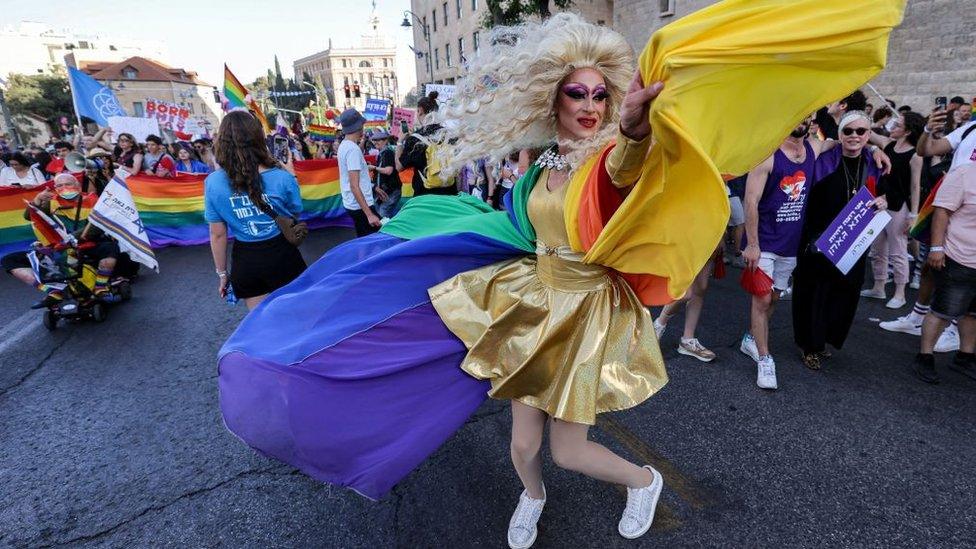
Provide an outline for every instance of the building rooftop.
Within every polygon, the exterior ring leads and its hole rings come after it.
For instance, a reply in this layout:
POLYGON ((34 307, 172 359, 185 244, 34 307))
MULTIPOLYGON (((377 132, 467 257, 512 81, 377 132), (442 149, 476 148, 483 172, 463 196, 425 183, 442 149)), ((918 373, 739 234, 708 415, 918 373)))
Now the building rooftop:
POLYGON ((181 68, 174 68, 154 60, 136 56, 117 62, 95 61, 79 61, 78 68, 97 80, 142 81, 171 82, 207 86, 211 85, 198 78, 198 73, 181 68))

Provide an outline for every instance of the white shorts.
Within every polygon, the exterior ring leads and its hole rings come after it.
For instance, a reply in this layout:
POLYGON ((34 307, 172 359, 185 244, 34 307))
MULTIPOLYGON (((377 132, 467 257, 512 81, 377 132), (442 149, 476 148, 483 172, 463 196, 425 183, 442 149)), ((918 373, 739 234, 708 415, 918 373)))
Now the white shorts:
POLYGON ((745 223, 743 204, 740 198, 734 195, 729 195, 730 209, 730 218, 728 224, 729 227, 734 227, 742 225, 745 223))
POLYGON ((766 252, 762 252, 757 266, 773 280, 773 286, 775 290, 782 291, 786 290, 789 286, 789 280, 797 264, 797 257, 785 257, 772 253, 766 252))

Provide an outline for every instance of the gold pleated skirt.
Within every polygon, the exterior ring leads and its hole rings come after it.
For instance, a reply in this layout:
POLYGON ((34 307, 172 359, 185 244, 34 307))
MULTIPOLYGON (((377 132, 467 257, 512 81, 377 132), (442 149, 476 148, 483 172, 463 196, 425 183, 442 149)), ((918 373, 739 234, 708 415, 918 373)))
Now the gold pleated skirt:
POLYGON ((430 289, 431 300, 443 322, 470 349, 460 368, 476 378, 491 380, 491 398, 514 399, 564 421, 593 425, 598 413, 630 408, 646 400, 668 382, 650 314, 626 283, 601 266, 584 264, 548 254, 503 262, 460 274, 430 289))

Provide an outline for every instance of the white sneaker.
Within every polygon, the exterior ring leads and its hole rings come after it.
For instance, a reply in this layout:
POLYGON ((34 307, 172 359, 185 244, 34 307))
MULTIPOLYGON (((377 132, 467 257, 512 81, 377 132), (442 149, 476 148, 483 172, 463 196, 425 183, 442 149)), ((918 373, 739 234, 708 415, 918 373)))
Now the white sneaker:
POLYGON ((661 317, 654 319, 653 324, 656 336, 659 341, 663 334, 666 329, 667 325, 659 322, 660 318, 661 317))
POLYGON ((618 525, 618 531, 624 538, 635 539, 646 533, 652 525, 656 510, 656 506, 663 488, 663 478, 660 473, 648 465, 643 466, 652 473, 653 479, 649 486, 641 488, 627 488, 627 504, 618 525))
POLYGON ((780 294, 780 300, 791 300, 793 291, 792 286, 788 286, 787 289, 783 290, 780 294))
POLYGON ((775 363, 770 355, 761 357, 757 364, 757 386, 761 388, 773 390, 778 388, 775 367, 775 363))
POLYGON ((747 333, 743 337, 740 344, 740 351, 751 358, 755 362, 759 362, 759 355, 755 340, 752 335, 747 333))
POLYGON ((546 501, 545 488, 543 484, 543 499, 532 499, 524 489, 521 495, 517 507, 510 521, 507 537, 510 549, 527 549, 533 545, 538 535, 537 525, 546 501))
POLYGON ((697 338, 688 339, 682 338, 677 349, 678 353, 683 355, 690 356, 706 363, 713 361, 716 357, 715 353, 703 346, 697 338))
POLYGON ((934 352, 939 353, 944 353, 958 351, 960 346, 959 335, 956 325, 950 324, 943 332, 940 336, 934 348, 934 352))
POLYGON ((892 297, 886 304, 886 308, 893 309, 899 309, 906 304, 906 299, 899 299, 892 297))
POLYGON ((887 294, 882 290, 876 291, 873 289, 865 289, 860 292, 860 296, 869 298, 878 299, 885 299, 887 294))
POLYGON ((920 272, 916 270, 908 286, 912 289, 918 290, 920 288, 921 276, 920 272))
POLYGON ((891 321, 882 322, 878 325, 883 329, 887 331, 904 333, 917 336, 921 336, 921 323, 915 324, 911 319, 912 315, 910 314, 891 321))

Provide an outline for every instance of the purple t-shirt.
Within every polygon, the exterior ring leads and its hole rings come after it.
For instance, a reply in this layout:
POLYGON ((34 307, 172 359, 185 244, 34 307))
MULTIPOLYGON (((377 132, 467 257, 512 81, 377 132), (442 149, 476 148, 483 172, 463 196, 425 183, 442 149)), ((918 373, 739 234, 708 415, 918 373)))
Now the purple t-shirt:
POLYGON ((800 243, 804 213, 807 197, 814 181, 815 152, 808 142, 804 141, 806 156, 802 163, 793 162, 778 148, 774 154, 774 164, 758 204, 758 234, 760 251, 793 258, 797 255, 800 243))

